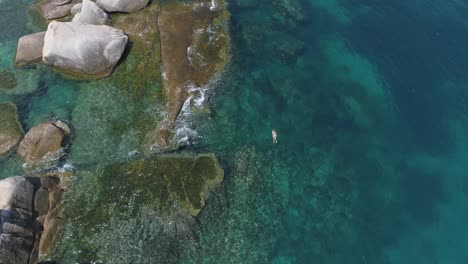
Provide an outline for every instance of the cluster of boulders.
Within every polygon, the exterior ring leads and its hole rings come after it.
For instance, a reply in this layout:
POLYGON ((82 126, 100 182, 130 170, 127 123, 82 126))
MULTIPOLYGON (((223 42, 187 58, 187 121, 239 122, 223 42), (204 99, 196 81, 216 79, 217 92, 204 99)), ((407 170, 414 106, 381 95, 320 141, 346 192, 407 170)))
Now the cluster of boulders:
POLYGON ((38 262, 39 256, 43 256, 48 254, 56 236, 55 235, 58 225, 64 220, 62 202, 61 202, 64 186, 60 184, 60 177, 55 175, 43 175, 39 177, 24 177, 20 176, 12 177, 0 181, 0 263, 5 263, 18 264, 25 263, 32 264, 38 262))
POLYGON ((67 124, 61 121, 52 121, 39 124, 30 129, 25 136, 21 124, 18 119, 16 106, 12 103, 8 102, 0 104, 0 158, 10 155, 14 155, 14 150, 17 149, 17 153, 24 161, 26 170, 36 176, 26 177, 18 176, 5 179, 0 181, 0 263, 36 263, 39 255, 47 253, 51 244, 54 240, 57 227, 63 219, 61 203, 62 192, 65 187, 63 179, 64 173, 56 173, 44 172, 52 170, 62 155, 65 139, 71 132, 67 124))
POLYGON ((61 121, 52 121, 39 124, 30 129, 24 136, 23 128, 18 120, 16 106, 10 102, 0 103, 0 157, 10 155, 17 147, 17 153, 25 162, 25 167, 30 168, 40 165, 43 167, 49 167, 55 163, 60 158, 65 137, 69 135, 71 131, 67 124, 61 121))
POLYGON ((70 22, 50 21, 46 31, 24 36, 19 39, 15 62, 17 66, 41 61, 48 65, 52 66, 64 73, 84 78, 98 78, 108 76, 120 59, 125 49, 128 39, 122 30, 108 26, 109 18, 106 12, 134 12, 147 6, 149 0, 99 0, 95 2, 88 0, 83 0, 81 4, 71 0, 44 0, 36 3, 36 8, 46 21, 66 17, 73 17, 70 22))

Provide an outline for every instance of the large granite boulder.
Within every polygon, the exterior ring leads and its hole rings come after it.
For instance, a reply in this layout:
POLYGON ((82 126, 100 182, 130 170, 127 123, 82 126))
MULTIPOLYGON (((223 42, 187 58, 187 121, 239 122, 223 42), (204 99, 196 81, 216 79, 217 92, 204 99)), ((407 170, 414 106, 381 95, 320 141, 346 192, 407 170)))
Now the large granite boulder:
MULTIPOLYGON (((76 14, 72 20, 72 22, 84 24, 103 25, 105 25, 108 21, 108 15, 98 6, 94 2, 87 0, 83 0, 83 1, 80 7, 80 11, 76 14)), ((73 10, 74 13, 77 10, 73 10)))
POLYGON ((100 78, 108 76, 123 54, 128 39, 122 30, 103 25, 88 25, 69 22, 60 22, 52 21, 49 25, 44 39, 43 58, 44 63, 56 67, 66 73, 75 75, 86 78, 100 78))
POLYGON ((0 156, 8 154, 10 151, 18 145, 23 136, 23 130, 18 120, 16 106, 12 103, 0 103, 0 156))
POLYGON ((144 8, 148 5, 149 0, 97 0, 96 2, 100 7, 106 11, 111 12, 134 12, 144 8))
POLYGON ((30 255, 32 249, 35 242, 35 234, 32 228, 33 218, 33 203, 34 185, 23 177, 12 177, 0 181, 0 263, 29 263, 30 255))
POLYGON ((45 32, 39 32, 21 37, 18 42, 17 50, 15 60, 15 65, 21 65, 33 63, 40 62, 42 58, 42 51, 44 43, 45 32))
POLYGON ((65 136, 70 131, 67 125, 62 122, 59 121, 55 122, 49 122, 40 124, 34 127, 29 131, 21 142, 18 148, 18 154, 25 160, 27 164, 33 164, 41 161, 50 160, 56 160, 61 152, 62 144, 65 136))

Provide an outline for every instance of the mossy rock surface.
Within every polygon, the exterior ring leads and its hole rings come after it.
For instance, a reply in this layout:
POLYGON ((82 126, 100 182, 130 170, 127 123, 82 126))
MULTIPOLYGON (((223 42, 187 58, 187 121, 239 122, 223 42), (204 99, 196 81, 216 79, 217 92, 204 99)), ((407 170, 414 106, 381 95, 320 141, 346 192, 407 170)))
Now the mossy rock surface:
POLYGON ((223 178, 223 172, 215 156, 210 154, 202 154, 195 156, 185 156, 163 155, 148 159, 127 162, 108 166, 104 168, 98 176, 101 197, 98 203, 99 211, 106 211, 108 207, 121 208, 117 211, 125 211, 126 205, 131 199, 136 199, 135 204, 142 204, 146 206, 151 207, 156 211, 164 211, 176 206, 180 206, 186 209, 195 217, 204 207, 208 189, 213 185, 220 184, 223 178))
POLYGON ((16 106, 12 103, 8 102, 6 103, 0 103, 0 156, 6 155, 14 148, 18 145, 24 134, 22 127, 18 120, 16 106))
MULTIPOLYGON (((160 155, 149 158, 110 165, 104 167, 93 172, 78 172, 78 178, 65 194, 65 222, 63 226, 63 233, 54 250, 54 259, 61 263, 74 263, 78 260, 82 263, 89 263, 103 258, 103 254, 116 254, 115 250, 121 246, 135 245, 134 242, 120 241, 121 237, 131 240, 135 237, 153 245, 147 248, 164 257, 172 254, 166 250, 172 250, 185 239, 192 239, 192 226, 195 221, 194 216, 198 215, 205 205, 205 201, 210 190, 216 191, 221 185, 224 173, 214 154, 175 154, 173 155, 160 155), (107 241, 109 236, 118 237, 119 241, 107 241), (127 237, 122 234, 131 232, 131 236, 127 237), (143 238, 136 234, 145 234, 143 238)), ((119 262, 117 263, 142 263, 141 262, 119 262)), ((107 261, 113 257, 104 257, 107 261)), ((125 256, 126 260, 131 257, 125 256)))

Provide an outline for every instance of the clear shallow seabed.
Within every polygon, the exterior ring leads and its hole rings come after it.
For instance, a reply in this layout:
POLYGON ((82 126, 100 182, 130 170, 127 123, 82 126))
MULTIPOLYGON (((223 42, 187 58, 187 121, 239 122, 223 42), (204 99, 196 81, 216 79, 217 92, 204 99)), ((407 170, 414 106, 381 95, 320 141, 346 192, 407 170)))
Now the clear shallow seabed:
MULTIPOLYGON (((193 118, 191 122, 201 138, 189 150, 215 152, 222 163, 226 176, 223 191, 210 197, 207 206, 198 218, 198 243, 183 245, 166 262, 201 263, 468 263, 468 175, 468 101, 468 52, 468 5, 462 1, 378 1, 311 0, 291 1, 230 0, 232 60, 228 69, 216 85, 210 101, 212 112, 210 120, 193 118), (271 128, 279 132, 279 144, 271 144, 271 128)), ((133 110, 124 97, 110 88, 90 92, 87 83, 66 80, 46 69, 40 67, 29 70, 37 90, 26 95, 0 93, 0 101, 12 100, 17 104, 25 130, 51 116, 70 121, 70 113, 74 112, 72 124, 82 124, 86 128, 100 130, 97 117, 85 115, 90 108, 96 107, 116 116, 100 117, 111 121, 133 110)), ((0 70, 10 68, 18 37, 30 32, 26 10, 32 1, 0 1, 0 70)), ((105 138, 107 131, 98 131, 94 136, 105 143, 99 153, 85 153, 88 141, 78 133, 73 142, 69 160, 74 165, 86 164, 85 156, 98 157, 106 155, 100 162, 111 160, 115 150, 132 150, 131 133, 127 141, 105 138)), ((115 240, 115 246, 105 247, 107 256, 128 252, 140 254, 142 264, 147 250, 141 243, 148 234, 126 232, 127 240, 115 240)), ((0 177, 21 174, 20 161, 13 158, 0 161, 0 177)), ((139 223, 151 232, 151 220, 143 219, 139 223)), ((130 263, 122 255, 116 263, 130 263)))

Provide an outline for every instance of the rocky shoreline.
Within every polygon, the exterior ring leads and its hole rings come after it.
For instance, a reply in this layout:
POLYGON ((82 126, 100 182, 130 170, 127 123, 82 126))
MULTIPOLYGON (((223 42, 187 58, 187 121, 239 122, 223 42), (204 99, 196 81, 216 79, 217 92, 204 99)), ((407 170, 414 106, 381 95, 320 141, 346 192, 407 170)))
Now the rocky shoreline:
MULTIPOLYGON (((75 116, 72 121, 55 118, 36 123, 30 128, 19 121, 20 112, 13 102, 0 103, 0 160, 15 156, 23 161, 24 176, 13 176, 0 181, 0 259, 6 263, 40 263, 44 261, 59 261, 68 243, 78 244, 83 235, 93 236, 78 227, 85 225, 87 230, 99 230, 99 225, 111 218, 126 220, 129 216, 138 217, 123 207, 118 214, 107 209, 119 207, 121 203, 113 193, 119 189, 120 199, 131 201, 141 199, 134 209, 151 208, 163 226, 169 227, 174 215, 184 215, 183 219, 192 219, 202 210, 210 190, 219 189, 224 173, 215 155, 190 153, 163 154, 179 148, 179 143, 173 141, 175 123, 184 104, 188 103, 197 92, 194 87, 204 87, 213 78, 222 72, 229 58, 228 50, 229 36, 226 28, 229 15, 223 0, 209 1, 201 0, 189 5, 173 1, 164 2, 144 0, 82 0, 39 0, 31 8, 30 13, 37 29, 45 30, 19 38, 15 60, 16 69, 0 72, 2 92, 19 91, 18 84, 25 81, 18 77, 25 72, 31 72, 31 64, 40 64, 51 67, 66 78, 85 80, 95 80, 93 84, 120 88, 130 94, 130 99, 138 101, 143 96, 150 100, 129 124, 131 130, 138 131, 138 149, 124 161, 117 159, 107 164, 87 165, 87 170, 63 169, 67 162, 75 162, 76 152, 69 153, 75 139, 80 140, 84 127, 73 125, 79 118, 75 116), (81 180, 97 181, 93 188, 100 196, 99 203, 80 204, 84 197, 74 196, 81 180), (164 106, 156 118, 148 115, 146 108, 158 103, 164 106), (74 241, 70 242, 69 232, 75 234, 74 241), (162 87, 161 93, 154 90, 157 86, 162 87), (76 212, 85 213, 79 217, 76 212)), ((94 261, 86 255, 85 260, 94 261)))

